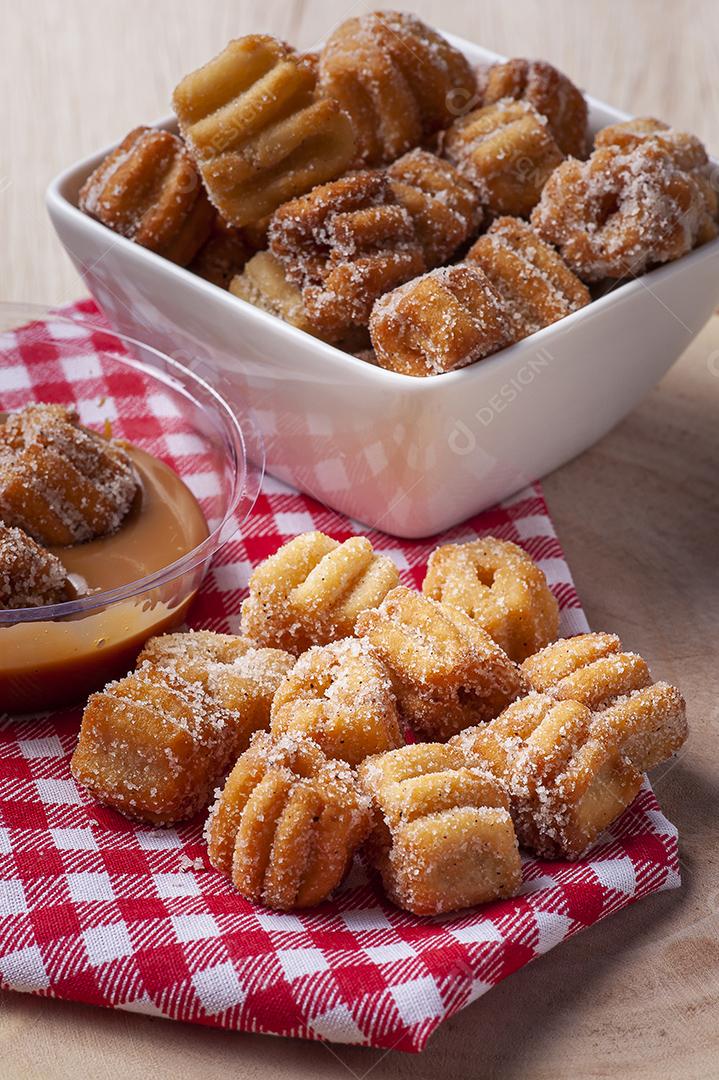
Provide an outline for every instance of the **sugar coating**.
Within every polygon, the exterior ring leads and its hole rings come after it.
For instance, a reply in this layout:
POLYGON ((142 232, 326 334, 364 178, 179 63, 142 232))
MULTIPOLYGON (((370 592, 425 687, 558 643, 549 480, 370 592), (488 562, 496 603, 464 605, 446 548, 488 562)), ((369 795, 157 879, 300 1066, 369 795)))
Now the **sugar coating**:
POLYGON ((132 130, 87 179, 79 192, 79 208, 116 232, 182 265, 189 263, 210 235, 216 216, 208 200, 190 155, 180 139, 170 132, 141 126, 132 130))
POLYGON ((379 871, 389 896, 402 908, 421 915, 438 914, 513 895, 519 887, 521 874, 517 840, 508 809, 508 798, 502 786, 487 770, 468 760, 459 747, 447 744, 429 743, 406 746, 368 759, 359 766, 359 781, 372 798, 375 809, 375 825, 367 846, 368 859, 379 871))
POLYGON ((598 146, 586 163, 570 159, 552 174, 532 215, 532 224, 546 241, 556 246, 569 266, 586 282, 642 273, 652 266, 679 258, 694 247, 717 236, 717 197, 708 174, 708 165, 702 145, 690 137, 671 139, 661 132, 632 138, 625 128, 623 134, 598 139, 598 146), (704 155, 703 165, 692 164, 704 155))
POLYGON ((458 608, 481 626, 513 661, 522 661, 557 637, 559 621, 558 605, 540 568, 521 548, 510 542, 490 536, 461 545, 444 545, 434 550, 429 560, 421 592, 431 598, 458 608))
POLYGON ((9 414, 0 428, 0 514, 8 525, 21 528, 39 542, 54 545, 67 545, 110 533, 119 528, 138 490, 138 482, 130 457, 119 442, 106 439, 81 427, 75 411, 60 405, 32 405, 17 413, 9 414))
MULTIPOLYGON (((490 770, 509 792, 512 814, 521 844, 544 858, 578 858, 610 823, 630 804, 641 786, 643 771, 670 757, 683 743, 687 734, 685 704, 678 690, 665 683, 641 685, 617 696, 602 697, 594 692, 585 699, 592 707, 569 696, 555 696, 555 685, 548 679, 547 693, 534 690, 511 705, 491 723, 467 729, 451 740, 452 745, 490 770)), ((566 679, 571 660, 564 641, 543 651, 546 663, 539 666, 545 674, 549 668, 566 679)), ((582 656, 587 657, 619 645, 612 635, 582 635, 577 640, 582 656)))
POLYGON ((236 227, 255 223, 286 201, 345 171, 354 155, 354 140, 351 123, 336 101, 315 95, 316 66, 293 51, 289 46, 267 35, 248 35, 230 42, 220 54, 182 80, 173 93, 173 106, 190 153, 196 161, 211 200, 226 222, 236 227))
POLYGON ((366 326, 373 303, 378 296, 422 272, 425 267, 424 255, 410 213, 396 198, 387 176, 379 171, 365 170, 315 188, 311 192, 284 205, 273 216, 268 232, 271 253, 281 262, 290 281, 301 288, 303 307, 309 320, 325 338, 341 336, 354 326, 366 326))
POLYGON ((371 826, 370 799, 358 786, 354 773, 345 762, 328 759, 316 743, 302 734, 288 733, 277 739, 260 731, 237 762, 222 790, 218 793, 205 828, 210 863, 231 878, 236 888, 248 899, 282 911, 312 906, 327 898, 343 878, 359 845, 363 842, 371 826))
POLYGON ((442 740, 473 724, 491 719, 526 688, 520 670, 480 626, 459 609, 438 602, 404 587, 399 587, 389 592, 378 608, 363 612, 357 619, 356 633, 370 642, 391 674, 402 718, 423 739, 442 740))
POLYGON ((483 213, 478 190, 451 163, 426 150, 418 148, 409 152, 389 166, 387 173, 394 196, 412 217, 417 237, 422 248, 427 269, 431 269, 448 261, 460 246, 476 234, 483 217, 483 213))
POLYGON ((249 583, 249 595, 242 605, 242 627, 244 632, 259 644, 278 647, 298 655, 314 645, 323 644, 352 635, 356 619, 360 611, 378 604, 399 579, 397 569, 388 557, 376 554, 367 538, 355 536, 341 543, 319 532, 309 532, 291 540, 254 570, 249 583))
POLYGON ((558 699, 575 700, 594 710, 607 707, 616 698, 651 684, 651 676, 646 662, 637 654, 623 651, 619 638, 615 634, 591 633, 556 641, 523 662, 522 671, 529 684, 535 689, 558 699))
POLYGON ((6 527, 0 520, 0 608, 16 609, 60 603, 70 599, 75 595, 75 591, 60 560, 38 544, 20 528, 6 527))
POLYGON ((481 267, 502 300, 509 313, 513 329, 513 340, 519 340, 553 323, 590 303, 590 295, 587 288, 566 265, 556 251, 543 241, 527 223, 518 218, 500 217, 494 221, 487 233, 480 237, 466 255, 468 261, 481 267))
POLYGON ((352 120, 356 144, 355 165, 373 165, 392 161, 440 129, 446 127, 475 92, 474 74, 466 58, 444 38, 413 15, 395 12, 375 12, 341 22, 328 39, 319 57, 319 90, 337 101, 352 120))
POLYGON ((205 631, 191 633, 167 635, 151 639, 140 656, 136 670, 123 679, 108 684, 102 692, 91 696, 84 712, 78 744, 70 764, 74 777, 96 797, 128 816, 151 824, 169 825, 192 816, 206 805, 212 792, 257 729, 268 727, 272 696, 295 659, 275 649, 258 649, 244 639, 205 631))
POLYGON ((369 323, 370 335, 378 363, 388 369, 415 376, 427 376, 464 367, 493 353, 511 343, 514 333, 509 311, 485 274, 477 265, 461 264, 436 269, 397 288, 378 299, 373 308, 369 323))
POLYGON ((625 151, 629 151, 650 140, 665 148, 671 154, 680 168, 689 170, 706 171, 708 164, 708 156, 705 148, 700 139, 692 134, 671 128, 668 124, 651 117, 638 117, 606 127, 595 134, 594 149, 613 146, 625 151))
POLYGON ((303 733, 313 739, 329 758, 340 758, 355 766, 370 755, 401 746, 404 741, 399 722, 397 706, 389 674, 370 644, 362 639, 348 638, 323 646, 313 647, 303 654, 278 689, 273 700, 271 714, 271 732, 277 737, 287 732, 303 733))
POLYGON ((546 117, 539 113, 528 100, 503 99, 461 116, 442 134, 442 152, 477 186, 483 201, 493 214, 526 216, 536 204, 548 178, 564 157, 555 140, 546 117))
POLYGON ((564 154, 579 158, 586 157, 588 109, 583 95, 569 78, 545 61, 514 58, 504 62, 494 64, 480 74, 479 87, 483 105, 489 105, 506 98, 527 101, 546 119, 559 148, 564 154))

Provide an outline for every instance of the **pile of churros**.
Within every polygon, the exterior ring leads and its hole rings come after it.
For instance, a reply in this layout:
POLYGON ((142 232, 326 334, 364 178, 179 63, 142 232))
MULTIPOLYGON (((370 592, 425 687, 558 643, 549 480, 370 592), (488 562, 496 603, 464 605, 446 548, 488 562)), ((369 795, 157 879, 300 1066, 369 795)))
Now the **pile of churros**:
POLYGON ((705 149, 697 138, 649 117, 612 125, 589 137, 587 100, 570 79, 546 62, 518 58, 475 70, 460 50, 412 14, 376 11, 341 23, 318 53, 302 53, 266 34, 232 40, 219 55, 179 82, 172 99, 180 134, 138 126, 94 171, 80 191, 79 207, 108 227, 308 333, 389 370, 415 376, 435 375, 477 362, 584 307, 593 298, 589 286, 640 274, 717 236, 717 198, 705 149))
POLYGON ((377 871, 392 902, 417 915, 433 915, 512 896, 521 886, 520 848, 548 859, 577 859, 636 797, 645 770, 673 755, 687 735, 685 704, 677 688, 652 679, 646 663, 608 632, 558 640, 558 607, 542 571, 520 547, 492 537, 434 550, 421 592, 401 586, 393 561, 375 551, 365 536, 339 541, 315 531, 296 537, 254 570, 242 611, 242 637, 199 630, 149 640, 131 673, 89 697, 72 763, 73 775, 95 798, 137 821, 167 827, 209 809, 205 831, 210 862, 249 900, 281 911, 317 905, 337 889, 357 852, 377 871))

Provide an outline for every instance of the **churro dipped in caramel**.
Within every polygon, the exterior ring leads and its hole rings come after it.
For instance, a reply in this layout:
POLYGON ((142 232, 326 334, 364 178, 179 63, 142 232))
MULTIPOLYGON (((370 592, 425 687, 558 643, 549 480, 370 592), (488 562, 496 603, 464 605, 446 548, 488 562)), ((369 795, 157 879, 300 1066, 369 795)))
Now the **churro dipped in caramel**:
POLYGON ((14 527, 6 527, 0 520, 0 608, 15 609, 61 603, 75 597, 76 591, 59 559, 36 542, 21 529, 14 527))
POLYGON ((137 478, 128 454, 119 442, 106 439, 80 426, 77 415, 70 409, 60 405, 32 405, 17 413, 9 414, 0 425, 0 514, 6 523, 23 529, 40 543, 57 546, 74 544, 113 532, 119 527, 128 512, 138 490, 137 478))

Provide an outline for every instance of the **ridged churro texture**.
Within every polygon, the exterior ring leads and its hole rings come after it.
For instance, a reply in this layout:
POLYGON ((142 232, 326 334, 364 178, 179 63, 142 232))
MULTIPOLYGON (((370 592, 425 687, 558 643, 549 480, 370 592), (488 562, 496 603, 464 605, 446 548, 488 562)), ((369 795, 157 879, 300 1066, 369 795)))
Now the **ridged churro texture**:
POLYGON ((311 737, 329 757, 342 759, 356 766, 368 756, 401 746, 404 740, 399 721, 398 709, 389 674, 371 646, 366 641, 347 638, 327 645, 314 647, 302 655, 276 692, 271 709, 271 732, 277 737, 292 732, 311 737))
POLYGON ((448 544, 439 547, 431 554, 422 588, 425 595, 461 610, 483 628, 513 661, 522 661, 557 637, 559 622, 558 605, 539 566, 518 545, 492 537, 488 537, 459 545, 448 544))
POLYGON ((213 790, 257 730, 269 726, 271 700, 275 691, 295 660, 279 650, 258 648, 244 638, 201 632, 169 635, 148 641, 135 671, 90 697, 84 712, 78 743, 70 765, 74 776, 94 797, 129 817, 155 825, 169 825, 191 817, 209 803, 213 790))
POLYGON ((259 732, 235 765, 210 814, 205 830, 211 864, 229 877, 246 899, 280 910, 309 907, 320 903, 339 885, 371 825, 370 804, 346 763, 327 758, 313 741, 300 735, 286 735, 278 740, 259 732))
POLYGON ((525 684, 519 669, 483 629, 462 611, 401 586, 389 592, 380 605, 359 615, 356 626, 357 634, 371 644, 391 674, 403 719, 425 740, 442 740, 473 724, 491 719, 523 691, 525 684))
POLYGON ((489 230, 478 239, 465 256, 467 261, 481 268, 501 297, 511 322, 513 340, 520 340, 587 305, 591 299, 589 290, 569 268, 558 253, 544 241, 528 223, 517 217, 500 217, 494 221, 489 230))
POLYGON ((382 294, 422 272, 425 267, 424 253, 411 214, 397 199, 386 174, 375 170, 365 170, 321 186, 281 207, 272 218, 268 232, 271 252, 282 264, 289 280, 301 288, 304 312, 325 338, 345 335, 353 327, 367 325, 374 301, 382 294))
POLYGON ((216 215, 207 197, 194 164, 182 141, 170 132, 141 126, 132 130, 87 179, 79 193, 79 207, 115 232, 181 265, 189 264, 210 234, 216 215))
POLYGON ((321 92, 338 101, 351 118, 356 140, 355 165, 375 165, 392 161, 450 123, 476 94, 474 73, 465 57, 438 33, 411 14, 395 12, 374 12, 344 21, 331 35, 319 56, 319 87, 321 92))
POLYGON ((444 154, 476 185, 487 208, 495 215, 527 215, 537 203, 545 183, 564 157, 555 140, 547 120, 528 101, 504 99, 496 103, 482 107, 458 118, 443 135, 441 142, 444 154))
POLYGON ((512 342, 512 322, 508 311, 489 279, 477 265, 460 264, 436 269, 390 291, 375 302, 370 319, 370 336, 379 366, 404 374, 426 376, 454 370, 478 361, 512 342))
POLYGON ((416 235, 423 252, 427 269, 438 266, 448 261, 478 230, 484 216, 478 190, 453 164, 424 149, 417 148, 404 155, 388 167, 387 174, 394 197, 409 213, 414 223, 416 235))
POLYGON ((255 223, 284 202, 344 172, 354 156, 354 139, 351 123, 336 101, 315 95, 316 66, 283 43, 267 35, 250 35, 230 42, 218 56, 182 80, 173 93, 173 105, 187 146, 198 166, 209 195, 225 221, 237 227, 255 223))
POLYGON ((495 64, 480 73, 479 84, 483 105, 490 105, 507 98, 528 102, 547 119, 551 131, 560 149, 565 155, 581 158, 586 157, 588 110, 584 96, 569 78, 545 61, 514 58, 504 62, 495 64))
POLYGON ((640 274, 658 264, 674 260, 717 235, 717 195, 710 178, 708 158, 702 144, 692 136, 668 130, 657 122, 645 119, 612 126, 597 135, 595 150, 585 163, 570 158, 551 175, 532 214, 532 224, 542 238, 557 247, 564 260, 578 276, 587 282, 640 274))
POLYGON ((6 524, 21 528, 39 542, 53 546, 63 546, 92 539, 115 531, 128 513, 138 489, 138 481, 130 459, 121 444, 80 426, 76 412, 64 406, 40 404, 26 407, 22 412, 9 414, 0 425, 0 516, 6 524))
POLYGON ((61 603, 75 597, 75 591, 60 560, 17 527, 6 527, 0 520, 0 608, 15 609, 61 603))
POLYGON ((467 729, 451 741, 467 754, 474 755, 507 787, 520 843, 541 856, 551 858, 578 858, 632 801, 640 788, 644 771, 670 758, 683 744, 687 736, 686 706, 678 689, 664 682, 653 683, 646 662, 636 654, 623 651, 619 639, 611 634, 591 633, 555 642, 521 664, 523 673, 533 690, 489 723, 467 729))
POLYGON ((360 783, 373 800, 375 824, 367 846, 368 859, 379 871, 388 895, 399 906, 418 915, 435 915, 514 895, 520 885, 521 871, 517 841, 504 788, 489 772, 468 761, 459 748, 445 744, 429 743, 410 745, 366 760, 359 768, 360 783))
POLYGON ((285 649, 298 655, 313 645, 324 644, 352 635, 357 617, 364 610, 378 605, 399 580, 398 570, 389 558, 375 553, 367 538, 355 536, 341 543, 320 532, 311 532, 295 537, 257 567, 250 578, 249 594, 242 606, 242 631, 259 643, 285 649))

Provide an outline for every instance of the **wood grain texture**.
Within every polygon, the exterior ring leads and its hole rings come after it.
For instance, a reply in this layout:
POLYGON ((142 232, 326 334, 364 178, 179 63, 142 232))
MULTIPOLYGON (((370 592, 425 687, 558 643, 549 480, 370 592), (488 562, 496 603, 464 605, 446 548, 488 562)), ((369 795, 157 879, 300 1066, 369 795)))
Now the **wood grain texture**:
MULTIPOLYGON (((719 1058, 719 853, 716 846, 717 754, 716 642, 719 633, 718 496, 719 320, 715 319, 646 401, 595 448, 546 479, 547 497, 592 626, 616 630, 628 645, 649 657, 656 675, 680 683, 688 700, 693 735, 677 761, 659 769, 653 780, 663 806, 680 831, 684 888, 649 900, 580 935, 519 972, 444 1026, 420 1057, 233 1034, 10 994, 0 995, 0 1074, 4 1080, 115 1080, 171 1080, 230 1076, 242 1080, 356 1077, 479 1080, 570 1080, 616 1076, 626 1080, 714 1080, 719 1058)), ((3 299, 57 301, 79 295, 82 286, 52 233, 42 202, 45 184, 61 167, 168 111, 169 93, 180 76, 212 55, 232 36, 265 29, 308 48, 347 15, 371 9, 371 4, 157 0, 1 1, 0 88, 3 155, 0 159, 0 295, 3 299)), ((719 14, 712 0, 648 0, 468 2, 415 3, 420 16, 503 53, 547 57, 593 94, 636 113, 652 113, 695 131, 719 152, 719 14)))

